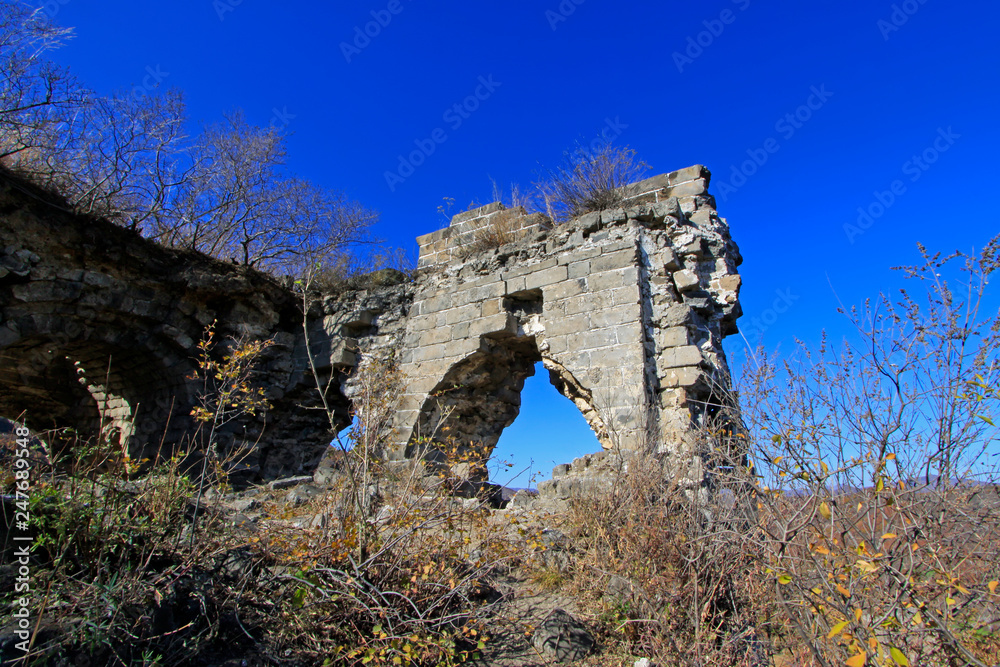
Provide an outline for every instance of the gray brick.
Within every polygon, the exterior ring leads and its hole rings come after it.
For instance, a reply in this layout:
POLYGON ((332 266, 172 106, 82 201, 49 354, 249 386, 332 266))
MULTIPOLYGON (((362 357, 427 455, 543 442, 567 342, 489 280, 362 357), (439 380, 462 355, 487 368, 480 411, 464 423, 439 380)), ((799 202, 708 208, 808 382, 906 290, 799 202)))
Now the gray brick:
POLYGON ((636 322, 626 326, 620 326, 616 328, 616 336, 619 344, 626 345, 632 345, 642 342, 643 338, 643 333, 641 325, 636 322))
POLYGON ((570 335, 577 335, 590 329, 589 316, 585 313, 566 317, 561 319, 546 323, 546 333, 551 336, 570 335))
POLYGON ((633 247, 608 254, 604 254, 591 260, 591 271, 595 273, 628 267, 634 265, 636 257, 635 248, 633 247))
POLYGON ((586 280, 582 278, 578 278, 565 281, 548 286, 543 291, 544 299, 546 302, 551 301, 555 301, 587 292, 586 280))
POLYGON ((605 290, 609 290, 624 286, 624 270, 616 270, 602 273, 598 273, 592 274, 587 278, 588 286, 592 292, 597 292, 605 290))
POLYGON ((660 348, 664 348, 679 347, 688 345, 690 341, 688 327, 681 326, 658 330, 657 335, 657 343, 660 348))
POLYGON ((477 303, 465 305, 445 311, 445 324, 452 325, 473 320, 481 316, 481 305, 477 303))
POLYGON ((525 277, 525 289, 534 289, 562 281, 567 279, 568 274, 566 266, 555 266, 529 275, 525 277))
POLYGON ((484 318, 478 319, 470 323, 470 337, 477 337, 483 335, 499 333, 516 333, 516 320, 513 315, 506 313, 500 313, 500 314, 484 318))
POLYGON ((591 273, 591 266, 589 261, 584 260, 582 261, 578 261, 568 265, 568 277, 571 279, 585 277, 591 273))
POLYGON ((684 347, 669 348, 661 352, 657 360, 658 366, 662 368, 672 368, 688 366, 698 366, 703 360, 703 356, 700 350, 697 346, 689 345, 684 347))
POLYGON ((598 310, 591 313, 590 320, 593 327, 597 328, 601 328, 623 324, 631 321, 635 321, 640 317, 639 307, 625 305, 608 309, 598 310))
POLYGON ((579 338, 581 347, 586 350, 617 345, 617 340, 616 333, 614 328, 604 328, 606 329, 592 330, 586 332, 579 338))

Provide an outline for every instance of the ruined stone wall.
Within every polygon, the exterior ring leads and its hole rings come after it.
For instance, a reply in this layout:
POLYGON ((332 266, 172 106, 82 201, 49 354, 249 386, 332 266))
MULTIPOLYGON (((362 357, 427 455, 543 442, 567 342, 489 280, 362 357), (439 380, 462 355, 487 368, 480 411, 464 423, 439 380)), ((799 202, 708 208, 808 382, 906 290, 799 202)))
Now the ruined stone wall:
POLYGON ((218 340, 271 339, 256 376, 273 407, 267 414, 233 422, 224 437, 251 452, 239 465, 247 474, 265 478, 310 473, 321 459, 334 432, 349 424, 359 368, 369 354, 398 349, 403 390, 392 431, 392 459, 436 458, 439 448, 426 439, 492 448, 519 411, 522 384, 541 360, 553 384, 577 405, 605 448, 674 452, 690 460, 697 455, 683 448, 685 434, 706 415, 715 386, 729 383, 722 339, 737 329, 740 255, 708 192, 710 173, 698 165, 629 186, 625 205, 556 225, 543 216, 493 204, 455 216, 450 227, 419 238, 420 264, 412 279, 388 271, 332 295, 306 294, 257 272, 195 254, 165 249, 106 221, 72 215, 56 197, 0 171, 0 416, 16 419, 24 412, 31 427, 72 426, 85 433, 109 427, 140 454, 189 445, 194 426, 190 413, 204 387, 195 378, 198 340, 215 321, 218 340))
POLYGON ((740 254, 708 191, 710 173, 700 165, 643 181, 628 188, 628 200, 621 208, 590 214, 554 227, 542 216, 507 210, 497 203, 456 216, 449 228, 418 238, 421 251, 413 304, 407 321, 401 360, 407 386, 396 421, 396 457, 416 456, 420 436, 483 443, 490 450, 518 413, 522 384, 541 360, 555 386, 577 405, 605 448, 677 451, 692 425, 700 420, 716 386, 728 385, 728 370, 721 344, 723 337, 737 330, 740 254), (489 250, 476 246, 480 232, 501 215, 503 228, 515 230, 517 240, 489 250))

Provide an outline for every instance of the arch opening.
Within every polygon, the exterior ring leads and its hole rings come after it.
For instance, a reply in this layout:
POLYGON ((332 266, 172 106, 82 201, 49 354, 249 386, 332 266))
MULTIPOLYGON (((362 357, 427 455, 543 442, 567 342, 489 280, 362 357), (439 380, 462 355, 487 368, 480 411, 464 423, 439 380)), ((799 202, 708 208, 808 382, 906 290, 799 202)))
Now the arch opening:
POLYGON ((544 362, 535 363, 535 374, 525 381, 521 394, 521 408, 515 420, 504 430, 493 452, 493 458, 489 467, 491 482, 512 489, 535 489, 539 483, 552 477, 552 467, 562 463, 567 463, 580 456, 600 451, 602 444, 575 401, 567 395, 568 386, 558 371, 545 369, 544 362))
MULTIPOLYGON (((548 370, 548 383, 573 404, 591 431, 591 439, 586 446, 597 449, 610 447, 603 420, 591 397, 591 393, 566 368, 544 353, 544 331, 533 308, 525 308, 529 319, 519 324, 516 334, 506 333, 483 336, 478 350, 451 368, 433 390, 420 411, 416 428, 406 450, 406 459, 423 459, 433 472, 444 472, 471 483, 474 488, 490 483, 489 462, 505 429, 512 425, 520 413, 525 382, 541 369, 548 370)), ((493 482, 505 483, 510 480, 498 474, 493 482)), ((548 399, 563 400, 550 390, 548 399)), ((540 377, 537 384, 546 384, 540 377)))
POLYGON ((169 434, 157 432, 174 417, 176 428, 184 428, 186 415, 176 414, 187 402, 183 374, 175 374, 174 381, 154 356, 141 348, 127 349, 98 342, 80 341, 69 343, 34 337, 5 348, 0 356, 0 414, 24 424, 35 433, 47 433, 51 444, 61 451, 80 442, 103 443, 121 450, 136 459, 151 457, 169 434))

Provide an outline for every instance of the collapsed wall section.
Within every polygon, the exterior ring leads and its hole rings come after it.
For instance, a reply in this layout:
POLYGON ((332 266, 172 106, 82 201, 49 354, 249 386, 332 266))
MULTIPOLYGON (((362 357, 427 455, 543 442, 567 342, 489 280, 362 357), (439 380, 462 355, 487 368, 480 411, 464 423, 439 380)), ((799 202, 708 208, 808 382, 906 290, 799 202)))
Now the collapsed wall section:
POLYGON ((697 166, 628 186, 622 207, 590 214, 555 226, 546 217, 493 204, 456 216, 449 228, 418 238, 421 251, 412 307, 407 318, 400 359, 406 387, 395 422, 395 458, 415 457, 422 439, 456 438, 460 443, 493 445, 518 412, 520 388, 536 361, 542 360, 554 384, 577 405, 606 449, 618 448, 693 456, 683 447, 685 437, 711 404, 713 392, 728 385, 728 370, 721 339, 737 330, 740 254, 708 191, 710 172, 697 166))

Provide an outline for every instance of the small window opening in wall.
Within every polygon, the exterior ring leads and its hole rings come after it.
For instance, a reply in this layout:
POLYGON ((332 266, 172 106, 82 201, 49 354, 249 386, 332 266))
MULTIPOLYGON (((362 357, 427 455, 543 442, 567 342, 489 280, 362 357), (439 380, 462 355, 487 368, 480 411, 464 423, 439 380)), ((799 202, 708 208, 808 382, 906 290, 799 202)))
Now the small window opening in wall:
POLYGON ((507 296, 504 300, 504 307, 506 311, 518 315, 542 314, 542 293, 540 289, 532 289, 513 293, 507 296))
POLYGON ((521 392, 521 404, 518 416, 512 424, 504 430, 493 453, 489 468, 491 482, 513 489, 537 488, 538 483, 551 478, 553 467, 589 453, 601 451, 602 447, 577 407, 551 384, 548 372, 539 361, 535 367, 535 374, 527 379, 521 392))

